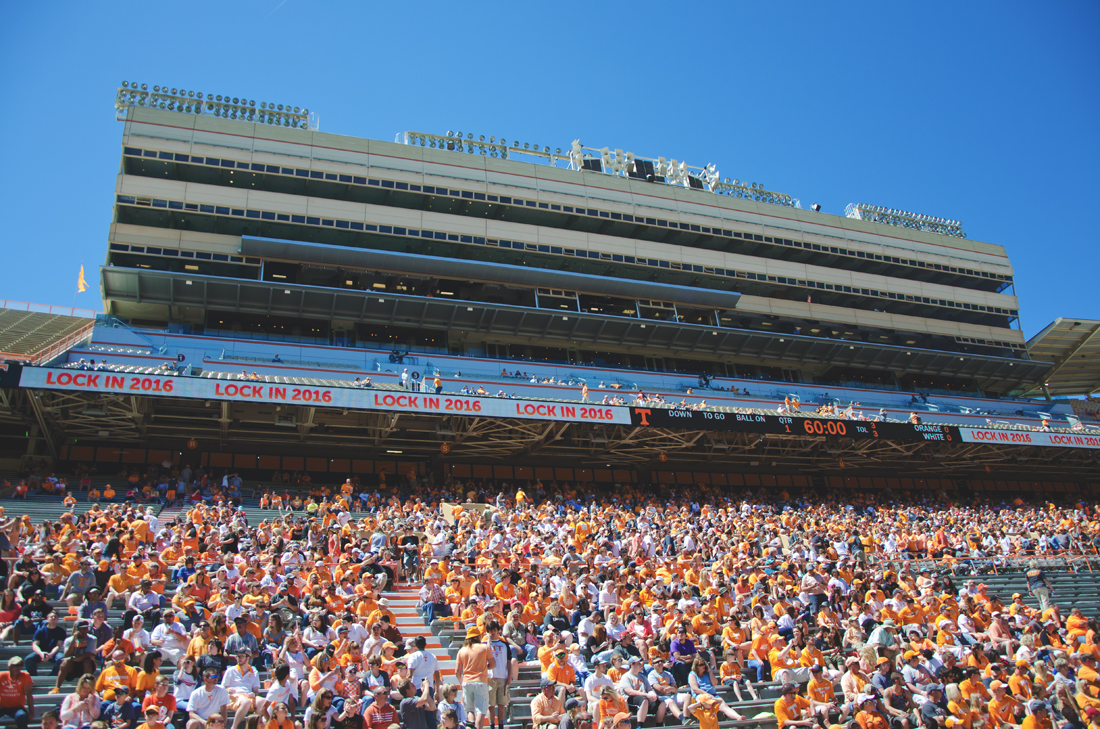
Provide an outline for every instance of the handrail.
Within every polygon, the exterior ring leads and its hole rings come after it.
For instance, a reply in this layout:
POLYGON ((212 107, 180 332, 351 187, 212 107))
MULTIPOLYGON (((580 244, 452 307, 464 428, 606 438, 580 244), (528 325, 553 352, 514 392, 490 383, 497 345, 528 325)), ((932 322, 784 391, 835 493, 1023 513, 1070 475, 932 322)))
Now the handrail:
POLYGON ((0 299, 0 308, 38 313, 67 316, 92 319, 103 314, 99 311, 80 308, 49 305, 18 301, 14 300, 0 299))

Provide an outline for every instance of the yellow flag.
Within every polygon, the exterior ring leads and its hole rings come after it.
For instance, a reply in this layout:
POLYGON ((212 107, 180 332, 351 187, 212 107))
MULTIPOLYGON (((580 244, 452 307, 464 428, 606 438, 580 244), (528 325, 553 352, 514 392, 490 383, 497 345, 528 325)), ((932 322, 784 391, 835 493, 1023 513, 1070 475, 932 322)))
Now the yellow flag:
POLYGON ((85 278, 84 269, 83 265, 81 265, 78 280, 78 286, 77 293, 81 293, 87 290, 87 286, 85 278))

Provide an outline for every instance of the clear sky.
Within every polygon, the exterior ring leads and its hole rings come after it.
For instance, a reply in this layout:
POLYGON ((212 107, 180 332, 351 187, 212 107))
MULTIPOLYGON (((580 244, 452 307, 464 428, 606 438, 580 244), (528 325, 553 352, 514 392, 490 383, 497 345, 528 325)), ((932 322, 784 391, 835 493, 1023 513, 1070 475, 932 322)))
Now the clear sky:
POLYGON ((767 2, 342 3, 300 0, 196 0, 184 3, 0 2, 0 126, 5 174, 0 177, 1 298, 72 306, 78 267, 83 261, 93 288, 75 298, 78 306, 101 309, 97 267, 104 262, 122 128, 114 119, 113 93, 123 79, 305 106, 320 113, 322 131, 390 140, 399 132, 460 130, 566 148, 571 141, 718 166, 722 176, 756 181, 839 215, 849 202, 864 202, 961 220, 968 237, 1005 246, 1014 265, 1024 332, 1031 336, 1058 316, 1099 318, 1100 235, 1088 220, 1100 201, 1100 2, 773 3, 767 2))

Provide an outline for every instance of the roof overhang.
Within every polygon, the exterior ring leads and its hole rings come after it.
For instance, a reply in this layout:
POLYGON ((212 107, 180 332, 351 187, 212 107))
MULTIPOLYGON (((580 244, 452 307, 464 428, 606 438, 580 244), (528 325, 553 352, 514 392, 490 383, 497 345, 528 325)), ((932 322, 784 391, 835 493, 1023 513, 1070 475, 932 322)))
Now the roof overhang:
POLYGON ((512 306, 469 301, 328 288, 117 267, 101 267, 104 296, 109 301, 242 312, 291 318, 308 318, 473 333, 583 347, 606 346, 617 351, 638 347, 648 354, 688 354, 712 358, 749 359, 771 364, 811 364, 890 371, 902 374, 971 378, 983 389, 1004 390, 1039 379, 1051 366, 1041 362, 881 345, 863 341, 827 339, 694 324, 512 306))
POLYGON ((1033 360, 1050 364, 1052 368, 1041 381, 1030 388, 1029 392, 1044 391, 1052 397, 1063 396, 1077 396, 1095 393, 1100 389, 1100 320, 1058 318, 1027 342, 1027 350, 1033 360))
POLYGON ((457 259, 406 253, 306 244, 274 239, 243 237, 240 251, 247 256, 331 266, 388 271, 409 275, 448 279, 462 279, 519 286, 552 288, 633 299, 656 300, 724 310, 734 310, 741 295, 736 292, 685 286, 633 279, 608 277, 542 268, 537 268, 465 259, 457 259))

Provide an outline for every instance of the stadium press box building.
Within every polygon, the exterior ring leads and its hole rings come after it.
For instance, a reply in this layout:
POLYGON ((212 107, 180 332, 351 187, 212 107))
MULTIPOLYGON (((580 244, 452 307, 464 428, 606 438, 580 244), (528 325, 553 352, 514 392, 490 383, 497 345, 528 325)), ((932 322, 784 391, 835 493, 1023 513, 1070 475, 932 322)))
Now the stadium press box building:
POLYGON ((867 205, 850 205, 847 218, 803 209, 789 196, 664 157, 648 159, 620 150, 548 146, 459 132, 436 135, 408 132, 398 144, 319 132, 305 111, 165 89, 157 94, 134 86, 120 89, 117 109, 124 123, 114 211, 101 289, 109 313, 135 325, 225 336, 305 336, 336 345, 502 359, 503 370, 523 361, 561 362, 635 371, 674 371, 769 380, 999 395, 1037 378, 1046 366, 1027 359, 1013 287, 1013 269, 1003 246, 966 239, 958 223, 867 205))

